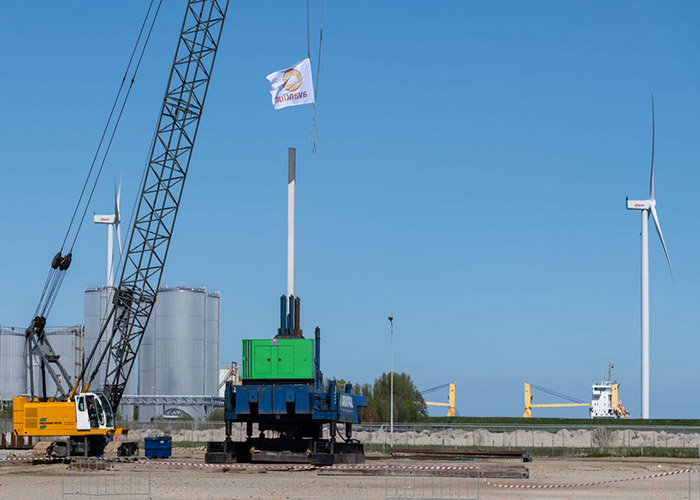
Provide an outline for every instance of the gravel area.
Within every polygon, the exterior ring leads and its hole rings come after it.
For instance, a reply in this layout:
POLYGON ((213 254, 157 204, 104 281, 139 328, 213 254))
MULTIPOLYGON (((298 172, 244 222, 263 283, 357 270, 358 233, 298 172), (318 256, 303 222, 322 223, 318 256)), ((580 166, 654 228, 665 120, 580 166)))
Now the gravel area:
MULTIPOLYGON (((326 500, 385 499, 385 477, 381 475, 327 475, 314 471, 265 471, 258 469, 228 470, 191 467, 170 466, 154 461, 151 470, 152 499, 205 499, 326 500)), ((639 476, 688 468, 694 461, 653 459, 547 459, 526 464, 530 471, 530 479, 491 480, 499 483, 528 485, 578 483, 639 476)), ((603 498, 626 499, 688 499, 688 474, 678 476, 663 477, 611 485, 559 490, 518 490, 497 488, 481 483, 479 489, 481 499, 598 499, 603 498)), ((61 498, 63 465, 59 464, 31 465, 27 463, 0 463, 0 499, 41 499, 61 498)), ((410 482, 430 481, 430 476, 410 475, 399 478, 399 484, 406 485, 406 493, 411 496, 415 491, 410 482)), ((176 460, 202 461, 202 451, 190 450, 189 456, 180 456, 176 460)), ((690 474, 695 498, 700 494, 700 474, 690 474)), ((104 479, 106 471, 90 471, 92 481, 99 474, 104 479)), ((450 498, 447 489, 449 483, 445 478, 443 497, 450 498)), ((384 462, 372 460, 369 464, 380 465, 384 462)), ((420 498, 423 492, 415 490, 420 498)), ((83 472, 85 482, 88 473, 83 472)), ((474 481, 470 492, 474 493, 474 481)), ((456 486, 453 479, 451 489, 456 486)), ((454 497, 454 489, 449 493, 454 497)))

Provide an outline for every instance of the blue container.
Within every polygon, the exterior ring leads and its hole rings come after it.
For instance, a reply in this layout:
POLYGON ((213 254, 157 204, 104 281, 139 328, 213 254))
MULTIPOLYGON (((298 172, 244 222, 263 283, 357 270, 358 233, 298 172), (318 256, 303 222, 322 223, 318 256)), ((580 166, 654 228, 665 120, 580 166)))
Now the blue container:
POLYGON ((144 445, 145 457, 152 458, 170 458, 172 454, 172 440, 171 436, 163 436, 159 437, 148 437, 144 438, 144 445))

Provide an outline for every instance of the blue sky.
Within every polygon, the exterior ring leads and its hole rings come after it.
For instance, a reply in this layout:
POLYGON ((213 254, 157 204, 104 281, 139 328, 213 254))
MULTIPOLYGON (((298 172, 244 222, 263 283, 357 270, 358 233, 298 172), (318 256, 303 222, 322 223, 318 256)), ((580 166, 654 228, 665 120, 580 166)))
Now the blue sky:
MULTIPOLYGON (((303 298, 302 326, 308 334, 319 324, 323 337, 322 367, 326 375, 371 383, 389 364, 389 313, 395 317, 395 369, 410 373, 421 390, 455 380, 460 415, 521 415, 523 382, 527 380, 585 400, 612 360, 625 406, 639 416, 639 284, 640 214, 624 210, 624 197, 643 198, 648 194, 651 128, 650 94, 656 97, 656 192, 659 214, 677 279, 672 285, 659 242, 650 227, 652 417, 698 417, 700 404, 692 395, 700 382, 697 366, 700 285, 699 237, 695 198, 699 190, 700 132, 700 6, 694 2, 326 2, 318 107, 319 141, 317 154, 310 152, 310 106, 273 111, 265 76, 306 57, 305 1, 232 2, 163 280, 166 284, 204 285, 222 292, 221 361, 239 360, 241 339, 274 336, 278 321, 278 297, 286 288, 286 147, 297 146, 297 293, 303 298)), ((6 48, 0 88, 4 97, 0 137, 0 229, 0 325, 25 325, 32 317, 51 258, 59 246, 148 2, 5 2, 0 8, 0 40, 6 48)), ((91 212, 110 210, 113 177, 123 176, 123 217, 128 220, 162 96, 186 2, 166 0, 91 212)), ((87 222, 49 325, 82 323, 84 286, 104 282, 105 229, 87 222)), ((320 3, 312 0, 312 62, 316 66, 320 3)), ((540 415, 585 416, 585 411, 572 409, 540 415)))

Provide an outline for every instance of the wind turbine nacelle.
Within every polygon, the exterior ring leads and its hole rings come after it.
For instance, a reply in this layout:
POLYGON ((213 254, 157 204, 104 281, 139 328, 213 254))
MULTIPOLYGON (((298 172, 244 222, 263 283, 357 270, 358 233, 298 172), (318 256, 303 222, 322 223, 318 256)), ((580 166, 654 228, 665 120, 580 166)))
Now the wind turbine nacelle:
POLYGON ((632 200, 626 199, 626 208, 629 210, 648 210, 651 208, 652 204, 651 200, 632 200))
POLYGON ((114 224, 116 221, 116 216, 114 215, 94 215, 94 223, 110 224, 114 224))

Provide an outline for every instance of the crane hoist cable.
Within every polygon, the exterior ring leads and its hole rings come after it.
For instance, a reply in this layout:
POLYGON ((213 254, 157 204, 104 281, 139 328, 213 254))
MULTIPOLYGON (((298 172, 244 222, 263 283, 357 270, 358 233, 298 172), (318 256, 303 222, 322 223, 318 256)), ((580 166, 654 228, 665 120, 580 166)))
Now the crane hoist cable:
MULTIPOLYGON (((312 118, 312 126, 309 132, 312 138, 313 145, 312 152, 316 154, 318 139, 319 141, 316 117, 316 106, 318 95, 318 89, 320 73, 321 54, 323 31, 323 22, 324 0, 321 0, 321 19, 319 39, 319 45, 317 62, 316 81, 314 87, 314 93, 315 97, 313 105, 312 118)), ((309 2, 307 1, 307 52, 310 60, 309 27, 309 2)))
POLYGON ((132 77, 130 80, 126 93, 118 114, 98 171, 88 198, 84 208, 83 213, 71 245, 70 250, 72 252, 85 219, 90 202, 94 194, 95 189, 100 176, 112 145, 116 132, 120 122, 137 74, 140 67, 158 15, 163 0, 159 0, 158 6, 154 15, 145 40, 143 45, 132 77))
MULTIPOLYGON (((89 180, 96 163, 110 124, 120 99, 121 93, 127 80, 127 78, 145 28, 154 2, 156 0, 151 0, 137 37, 119 87, 106 122, 91 164, 77 203, 73 213, 60 250, 63 251, 76 217, 89 180)), ((156 11, 149 33, 149 37, 158 13, 156 11)), ((132 85, 138 69, 138 66, 130 81, 130 86, 132 85)), ((160 10, 160 3, 157 9, 160 10)))
POLYGON ((163 1, 159 0, 155 12, 151 15, 156 0, 151 0, 133 48, 94 155, 59 251, 53 258, 38 306, 35 311, 35 317, 46 317, 52 308, 65 277, 65 272, 71 264, 73 250, 80 232, 92 198, 106 161, 140 67, 163 1), (75 224, 78 220, 67 254, 63 255, 75 224), (81 215, 77 220, 81 205, 85 205, 81 215), (99 166, 95 175, 93 173, 99 161, 99 166), (85 195, 89 187, 89 195, 85 195))
POLYGON ((54 351, 45 335, 46 318, 53 306, 72 260, 72 253, 85 218, 90 203, 104 166, 143 58, 162 4, 162 0, 158 0, 157 8, 152 12, 156 0, 151 0, 137 37, 102 134, 75 207, 65 236, 59 251, 52 259, 50 268, 33 318, 25 333, 25 351, 29 372, 31 397, 35 397, 34 384, 34 356, 41 358, 39 365, 42 378, 43 396, 46 397, 45 384, 47 370, 62 397, 66 395, 62 387, 63 383, 71 384, 70 376, 54 351), (73 235, 70 247, 64 254, 78 216, 82 203, 85 207, 73 235), (92 176, 101 155, 98 171, 92 176), (49 363, 55 363, 56 371, 51 367, 49 363), (85 196, 89 187, 89 196, 85 196), (105 140, 109 136, 105 147, 105 140))
POLYGON ((570 401, 570 402, 583 404, 587 403, 587 402, 552 390, 533 384, 529 384, 532 388, 551 395, 557 397, 570 401))
POLYGON ((420 394, 424 395, 430 393, 446 388, 450 386, 449 382, 448 384, 445 384, 428 389, 424 390, 425 391, 420 391, 420 394))

